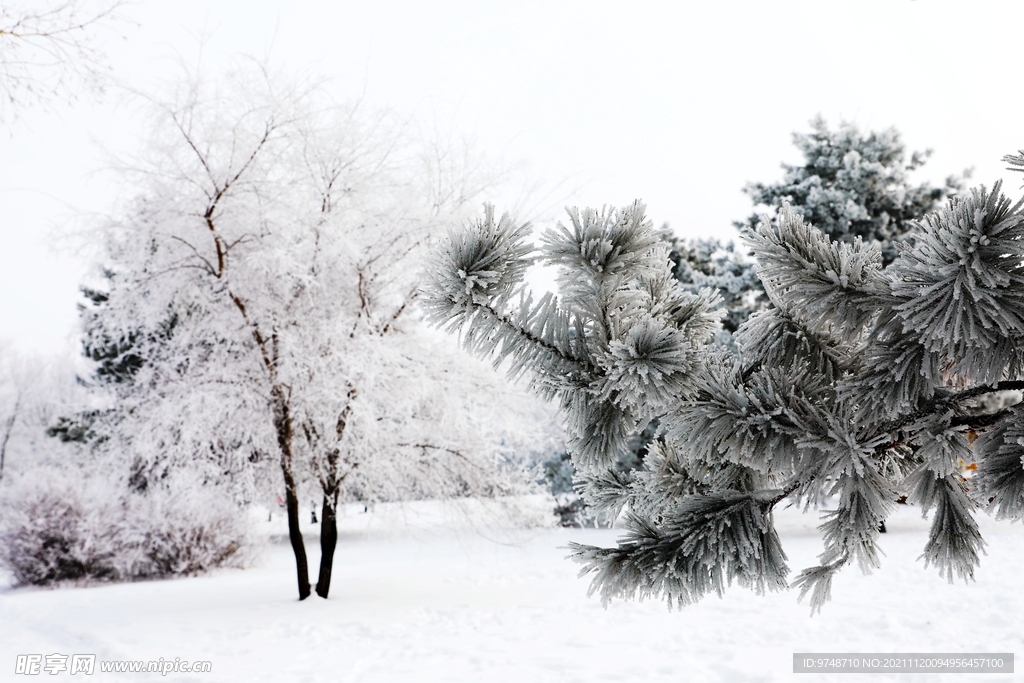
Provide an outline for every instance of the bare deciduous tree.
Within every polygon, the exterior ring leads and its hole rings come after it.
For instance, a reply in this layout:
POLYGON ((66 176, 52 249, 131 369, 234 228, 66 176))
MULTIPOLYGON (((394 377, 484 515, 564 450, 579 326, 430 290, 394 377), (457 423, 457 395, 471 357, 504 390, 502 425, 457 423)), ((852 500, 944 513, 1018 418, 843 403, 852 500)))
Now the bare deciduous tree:
POLYGON ((0 7, 0 119, 14 115, 25 106, 50 103, 54 99, 75 100, 77 87, 83 85, 91 89, 101 89, 107 69, 103 52, 97 45, 96 29, 109 26, 120 20, 119 11, 125 4, 125 0, 61 0, 57 2, 5 3, 0 7))
POLYGON ((298 511, 304 486, 322 496, 320 573, 315 592, 327 598, 336 539, 335 512, 340 501, 507 495, 532 488, 501 451, 531 430, 524 419, 509 427, 517 412, 500 403, 503 393, 425 330, 414 315, 418 256, 438 228, 462 213, 472 196, 443 189, 447 181, 424 171, 422 153, 386 115, 335 103, 316 86, 276 76, 257 64, 244 66, 222 81, 187 80, 175 97, 157 103, 152 144, 127 173, 134 181, 135 199, 105 230, 110 289, 91 324, 116 346, 143 359, 130 381, 117 384, 118 408, 107 419, 108 441, 144 460, 155 482, 172 463, 205 468, 211 479, 233 472, 252 479, 262 463, 275 462, 280 475, 271 482, 283 487, 301 600, 312 593, 298 511))

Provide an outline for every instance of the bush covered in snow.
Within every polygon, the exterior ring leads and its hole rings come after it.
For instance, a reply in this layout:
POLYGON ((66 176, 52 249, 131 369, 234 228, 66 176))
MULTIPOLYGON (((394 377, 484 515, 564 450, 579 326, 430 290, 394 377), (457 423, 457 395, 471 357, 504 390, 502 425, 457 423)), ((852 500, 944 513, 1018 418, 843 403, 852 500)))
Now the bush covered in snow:
POLYGON ((215 487, 155 488, 144 493, 126 493, 127 489, 92 476, 84 478, 63 470, 41 468, 26 473, 6 486, 0 498, 0 564, 12 573, 15 584, 43 585, 66 580, 127 580, 193 574, 218 567, 244 565, 251 543, 245 516, 233 503, 218 496, 215 487))
POLYGON ((114 578, 116 574, 116 542, 109 530, 115 527, 119 511, 114 503, 100 494, 97 486, 76 485, 72 478, 54 470, 45 478, 34 479, 22 478, 4 493, 0 523, 0 562, 11 571, 17 584, 44 584, 63 579, 93 578, 98 579, 114 578))

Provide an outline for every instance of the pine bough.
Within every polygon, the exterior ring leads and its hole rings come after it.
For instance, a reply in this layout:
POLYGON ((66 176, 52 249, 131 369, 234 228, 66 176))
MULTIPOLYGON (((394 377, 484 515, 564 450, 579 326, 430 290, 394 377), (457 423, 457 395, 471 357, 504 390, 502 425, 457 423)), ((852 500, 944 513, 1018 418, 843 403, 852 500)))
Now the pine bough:
MULTIPOLYGON (((833 241, 785 206, 774 226, 766 221, 744 234, 773 307, 752 316, 736 333, 738 354, 710 345, 722 313, 715 292, 686 292, 671 275, 667 246, 647 220, 639 202, 616 211, 569 210, 569 222, 541 235, 538 256, 526 242, 530 229, 489 208, 471 228, 453 232, 434 254, 422 300, 434 323, 461 334, 466 348, 507 368, 511 378, 526 377, 535 393, 558 402, 568 427, 569 447, 587 502, 610 515, 624 511, 626 534, 615 549, 573 545, 571 550, 602 599, 658 597, 685 606, 734 582, 762 591, 797 586, 816 612, 828 599, 836 571, 854 562, 866 573, 879 566, 878 529, 902 496, 934 517, 922 558, 950 579, 971 579, 985 545, 973 515, 980 505, 1009 520, 1024 516, 1024 405, 1017 406, 1024 376, 1024 213, 1003 196, 999 186, 977 189, 923 219, 915 243, 900 245, 898 259, 884 269, 878 246, 833 241), (821 562, 789 580, 785 555, 773 525, 773 508, 784 500, 809 508, 824 507, 821 562), (657 416, 663 428, 641 468, 626 476, 610 469, 630 434, 657 416), (537 260, 557 268, 560 296, 533 297, 524 285, 525 270, 537 260), (963 477, 964 462, 978 466, 973 478, 963 477)), ((1024 155, 1007 159, 1022 168, 1024 155)))

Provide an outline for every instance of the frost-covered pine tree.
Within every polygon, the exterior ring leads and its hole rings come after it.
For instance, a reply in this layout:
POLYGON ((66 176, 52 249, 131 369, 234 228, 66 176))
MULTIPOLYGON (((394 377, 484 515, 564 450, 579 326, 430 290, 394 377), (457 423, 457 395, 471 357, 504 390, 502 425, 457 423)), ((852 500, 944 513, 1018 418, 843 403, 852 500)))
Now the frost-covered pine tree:
MULTIPOLYGON (((750 183, 743 189, 756 206, 775 212, 785 203, 834 240, 851 242, 857 237, 880 244, 885 266, 896 257, 895 242, 910 236, 915 221, 939 207, 943 200, 964 188, 964 176, 949 176, 941 188, 926 182, 912 186, 908 175, 923 166, 932 151, 911 152, 909 160, 899 132, 894 128, 863 133, 853 123, 841 123, 835 131, 820 116, 811 121, 811 133, 793 133, 793 142, 803 157, 803 165, 783 164, 784 180, 772 184, 750 183)), ((753 261, 732 243, 716 239, 694 240, 671 237, 676 276, 692 291, 704 286, 719 290, 727 312, 718 343, 733 347, 732 336, 753 312, 767 308, 770 303, 756 274, 753 261)), ((746 221, 734 224, 739 228, 756 228, 763 216, 755 213, 746 221)))
MULTIPOLYGON (((793 142, 804 158, 801 165, 783 164, 784 180, 773 184, 751 183, 743 189, 756 206, 777 210, 786 203, 806 220, 834 240, 850 242, 857 238, 880 244, 884 266, 898 256, 894 241, 903 239, 913 229, 914 221, 937 209, 946 198, 962 190, 969 171, 962 176, 948 175, 943 186, 934 186, 927 182, 915 185, 910 182, 909 174, 922 167, 931 154, 931 150, 911 152, 909 160, 899 132, 895 128, 862 133, 856 125, 845 121, 832 131, 820 115, 810 122, 811 133, 793 133, 793 142)), ((755 213, 737 227, 755 229, 763 217, 755 213)))
POLYGON ((753 315, 736 333, 742 359, 709 343, 719 326, 718 296, 710 290, 686 292, 672 275, 667 249, 637 203, 617 211, 569 210, 569 222, 541 235, 538 255, 525 242, 530 228, 488 208, 482 220, 452 234, 433 257, 425 296, 434 322, 460 334, 467 349, 507 365, 511 378, 527 377, 532 390, 559 403, 569 431, 569 448, 589 503, 614 514, 624 510, 625 536, 615 548, 573 546, 602 599, 658 596, 682 606, 735 582, 762 592, 790 586, 788 565, 773 522, 773 508, 784 502, 822 509, 823 550, 819 564, 801 571, 792 582, 817 610, 828 600, 833 576, 850 563, 868 572, 879 565, 878 528, 904 494, 934 519, 923 557, 949 578, 971 579, 984 543, 973 515, 979 505, 1012 520, 1024 515, 1024 414, 1010 391, 1024 389, 1024 213, 1001 194, 998 184, 991 192, 982 187, 925 217, 914 245, 902 245, 898 259, 884 269, 878 244, 834 241, 787 207, 744 234, 774 308, 753 315), (628 435, 654 416, 662 416, 664 431, 633 478, 624 478, 610 466, 625 448, 628 435), (538 259, 559 269, 559 294, 534 298, 523 285, 524 269, 538 259), (957 462, 977 462, 977 474, 965 481, 957 462))
POLYGON ((696 292, 703 288, 712 288, 719 293, 725 313, 722 322, 722 329, 716 336, 717 343, 724 346, 733 346, 732 336, 753 313, 767 307, 768 301, 756 272, 756 263, 732 242, 727 242, 717 239, 702 239, 682 240, 674 237, 670 239, 672 246, 670 256, 674 264, 673 273, 687 291, 696 292))

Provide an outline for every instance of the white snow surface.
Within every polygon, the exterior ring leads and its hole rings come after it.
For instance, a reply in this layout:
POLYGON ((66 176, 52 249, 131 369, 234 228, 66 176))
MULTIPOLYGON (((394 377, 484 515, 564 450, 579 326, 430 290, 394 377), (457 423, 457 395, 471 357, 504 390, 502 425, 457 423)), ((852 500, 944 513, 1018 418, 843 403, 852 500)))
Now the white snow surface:
MULTIPOLYGON (((65 586, 56 589, 0 588, 0 680, 29 680, 14 673, 16 654, 97 654, 99 660, 211 660, 212 673, 131 674, 39 675, 44 680, 352 682, 444 681, 557 683, 613 681, 852 681, 849 674, 792 674, 793 652, 1007 652, 1024 653, 1024 594, 1019 587, 1024 558, 1023 526, 980 518, 988 547, 975 583, 952 585, 917 559, 926 540, 928 524, 913 507, 899 506, 880 542, 886 554, 882 568, 868 577, 849 567, 835 579, 832 602, 814 618, 793 591, 759 596, 738 587, 684 609, 671 611, 662 602, 614 602, 607 607, 587 596, 588 580, 577 578, 578 566, 565 559, 567 541, 612 546, 619 530, 548 528, 516 530, 457 523, 430 504, 381 506, 364 513, 362 507, 349 506, 342 517, 330 599, 296 600, 294 563, 280 510, 259 526, 273 540, 255 567, 184 579, 113 585, 65 586)), ((794 573, 813 563, 821 548, 816 515, 778 509, 777 524, 794 573)), ((852 678, 865 681, 996 681, 1013 679, 1010 674, 861 674, 852 678)), ((308 524, 306 539, 313 581, 319 554, 317 527, 308 524)))

